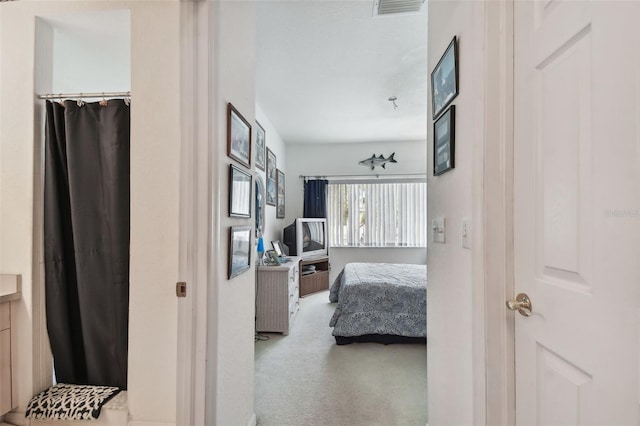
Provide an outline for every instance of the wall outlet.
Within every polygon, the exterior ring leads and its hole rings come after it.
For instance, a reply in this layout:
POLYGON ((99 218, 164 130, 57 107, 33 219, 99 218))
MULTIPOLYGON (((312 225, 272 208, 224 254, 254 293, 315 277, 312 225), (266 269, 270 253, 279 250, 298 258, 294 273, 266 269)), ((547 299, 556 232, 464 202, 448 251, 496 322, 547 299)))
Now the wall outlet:
POLYGON ((436 218, 432 220, 432 238, 433 242, 446 243, 445 230, 446 232, 445 225, 446 221, 444 217, 439 217, 441 218, 436 218))

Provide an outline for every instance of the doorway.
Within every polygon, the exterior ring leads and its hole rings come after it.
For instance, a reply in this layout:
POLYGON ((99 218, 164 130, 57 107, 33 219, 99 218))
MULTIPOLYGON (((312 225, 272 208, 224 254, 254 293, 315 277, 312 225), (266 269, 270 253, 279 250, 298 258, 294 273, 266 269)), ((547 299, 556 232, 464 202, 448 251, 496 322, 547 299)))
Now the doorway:
MULTIPOLYGON (((426 159, 427 98, 426 15, 424 10, 415 15, 381 17, 373 14, 374 6, 372 2, 308 2, 283 5, 276 2, 259 3, 256 8, 257 27, 256 96, 258 121, 266 127, 266 148, 273 148, 276 130, 283 142, 286 159, 283 164, 281 152, 277 152, 277 166, 286 176, 286 216, 284 221, 269 217, 275 210, 267 204, 266 235, 273 235, 272 240, 282 240, 282 229, 303 215, 303 176, 345 175, 345 180, 356 175, 363 179, 375 179, 377 174, 407 174, 424 176, 427 170, 426 159), (358 163, 374 153, 389 158, 395 149, 402 160, 373 170, 358 163), (284 89, 283 83, 295 82, 297 86, 284 89)), ((398 263, 425 263, 426 249, 413 247, 341 247, 330 249, 331 275, 337 275, 346 263, 360 261, 398 263)), ((294 340, 304 333, 295 331, 296 321, 305 321, 306 313, 327 308, 328 318, 312 322, 320 339, 330 347, 335 344, 328 324, 335 305, 328 304, 328 294, 318 294, 302 299, 292 330, 287 337, 276 336, 281 341, 294 340), (316 306, 310 303, 319 296, 323 303, 316 306)), ((274 397, 264 393, 263 368, 256 367, 256 399, 274 397)), ((426 392, 418 391, 414 394, 420 399, 420 414, 426 414, 426 392)), ((327 364, 323 361, 309 366, 317 377, 331 377, 316 373, 327 364)), ((426 355, 418 361, 426 375, 426 355)), ((265 405, 256 403, 256 413, 259 418, 265 405)), ((339 349, 330 350, 327 363, 339 349)), ((256 360, 264 354, 256 347, 256 360)), ((294 382, 291 387, 301 386, 294 382)))

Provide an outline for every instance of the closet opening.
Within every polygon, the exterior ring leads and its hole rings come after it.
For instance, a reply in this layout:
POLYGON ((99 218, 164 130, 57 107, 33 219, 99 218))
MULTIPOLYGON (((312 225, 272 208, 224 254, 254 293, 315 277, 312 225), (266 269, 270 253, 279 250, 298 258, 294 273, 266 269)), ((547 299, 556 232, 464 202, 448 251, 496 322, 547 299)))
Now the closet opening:
POLYGON ((35 161, 36 167, 34 236, 37 253, 38 290, 34 292, 34 328, 42 344, 35 358, 46 360, 35 373, 42 384, 68 383, 110 386, 127 389, 129 295, 130 173, 131 45, 131 22, 129 10, 103 10, 38 17, 36 23, 36 103, 35 161))

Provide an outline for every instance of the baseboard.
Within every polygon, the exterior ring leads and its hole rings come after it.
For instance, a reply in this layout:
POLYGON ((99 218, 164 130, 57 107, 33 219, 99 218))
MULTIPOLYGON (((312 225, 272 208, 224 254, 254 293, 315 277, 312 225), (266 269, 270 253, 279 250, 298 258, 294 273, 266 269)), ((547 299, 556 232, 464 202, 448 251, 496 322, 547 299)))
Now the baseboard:
POLYGON ((4 421, 12 425, 23 426, 27 425, 27 420, 25 416, 25 412, 13 411, 12 412, 6 413, 4 417, 4 421))
POLYGON ((130 426, 176 426, 176 424, 174 423, 170 423, 147 420, 130 420, 128 424, 130 426))
POLYGON ((255 413, 253 413, 253 414, 247 425, 248 426, 256 426, 257 424, 257 418, 255 413))

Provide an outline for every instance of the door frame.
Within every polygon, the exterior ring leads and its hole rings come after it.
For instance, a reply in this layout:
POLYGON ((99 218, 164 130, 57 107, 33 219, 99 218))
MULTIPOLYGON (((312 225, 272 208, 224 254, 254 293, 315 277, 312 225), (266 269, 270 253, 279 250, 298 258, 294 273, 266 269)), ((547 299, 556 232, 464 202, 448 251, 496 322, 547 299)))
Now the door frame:
POLYGON ((208 312, 207 307, 210 264, 211 218, 210 149, 209 115, 210 67, 209 6, 207 2, 182 1, 180 10, 181 46, 181 82, 180 117, 181 127, 179 268, 180 280, 187 282, 187 297, 178 299, 178 316, 176 398, 176 425, 205 424, 206 411, 207 332, 208 312))
MULTIPOLYGON (((474 157, 473 218, 472 229, 477 229, 473 244, 473 300, 474 304, 473 355, 474 424, 515 424, 515 373, 514 314, 505 310, 504 301, 513 297, 513 40, 514 23, 513 10, 514 0, 504 0, 499 2, 483 2, 476 11, 483 16, 483 40, 478 41, 480 53, 483 57, 483 143, 474 157)), ((210 230, 209 152, 208 113, 209 104, 207 96, 211 84, 207 74, 209 67, 208 8, 205 2, 182 2, 181 16, 182 40, 182 77, 181 119, 182 123, 180 273, 188 283, 188 297, 178 302, 177 413, 176 425, 203 424, 205 417, 207 315, 208 249, 210 230)))
POLYGON ((475 308, 473 333, 474 339, 474 419, 476 424, 515 424, 515 316, 505 309, 505 301, 513 297, 514 290, 513 221, 513 186, 514 182, 513 163, 513 72, 514 0, 505 0, 498 2, 484 2, 484 34, 484 38, 481 42, 484 53, 483 86, 483 144, 475 158, 475 177, 473 185, 474 228, 481 230, 479 241, 474 241, 472 270, 474 283, 473 298, 475 308))

